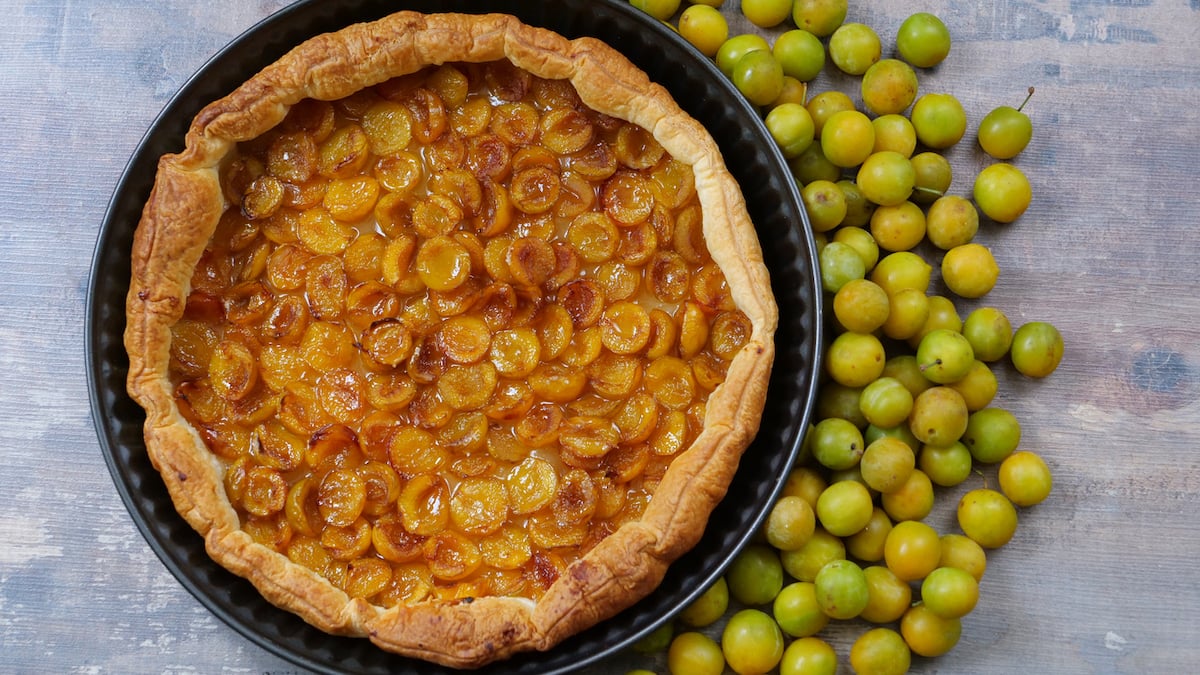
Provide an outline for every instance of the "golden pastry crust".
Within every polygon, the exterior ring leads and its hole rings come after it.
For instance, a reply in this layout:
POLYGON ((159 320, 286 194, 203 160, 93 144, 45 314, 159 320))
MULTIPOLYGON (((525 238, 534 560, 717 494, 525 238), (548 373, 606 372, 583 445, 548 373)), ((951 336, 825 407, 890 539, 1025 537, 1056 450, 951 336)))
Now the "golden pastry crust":
POLYGON ((697 543, 711 511, 724 495, 743 451, 757 431, 773 357, 777 314, 759 244, 739 190, 708 133, 676 105, 667 92, 612 49, 588 37, 571 41, 503 15, 425 15, 402 11, 375 22, 356 25, 306 41, 227 96, 201 110, 190 127, 183 152, 163 157, 134 242, 125 341, 130 360, 128 390, 146 410, 145 441, 151 460, 162 475, 176 507, 191 526, 204 535, 208 553, 223 566, 251 581, 270 602, 294 612, 326 632, 369 638, 386 650, 455 667, 474 667, 527 650, 543 650, 633 604, 656 587, 670 563, 697 543), (500 58, 543 78, 570 80, 588 107, 649 129, 669 154, 692 167, 703 212, 703 229, 713 258, 726 276, 732 298, 754 327, 748 342, 731 362, 725 382, 711 394, 701 435, 672 462, 640 520, 623 525, 568 568, 538 601, 493 596, 466 601, 430 601, 385 609, 347 595, 321 576, 258 543, 240 528, 239 517, 223 488, 221 464, 178 410, 169 376, 171 328, 183 315, 192 273, 226 206, 217 171, 238 142, 254 139, 279 123, 292 105, 306 98, 333 100, 433 63, 494 61, 500 58))

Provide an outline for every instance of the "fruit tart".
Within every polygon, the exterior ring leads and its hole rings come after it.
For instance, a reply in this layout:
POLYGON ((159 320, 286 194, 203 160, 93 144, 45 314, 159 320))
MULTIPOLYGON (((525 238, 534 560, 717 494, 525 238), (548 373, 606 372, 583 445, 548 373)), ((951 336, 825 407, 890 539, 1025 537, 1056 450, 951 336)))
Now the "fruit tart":
POLYGON ((454 667, 476 667, 525 650, 544 650, 633 604, 655 588, 669 564, 696 543, 758 427, 773 357, 777 314, 761 249, 740 192, 708 133, 614 49, 590 38, 570 40, 507 16, 399 13, 310 39, 195 116, 182 151, 162 158, 134 240, 125 342, 130 359, 128 390, 146 412, 145 445, 180 514, 202 535, 211 558, 250 581, 270 601, 332 634, 367 637, 385 650, 454 667))

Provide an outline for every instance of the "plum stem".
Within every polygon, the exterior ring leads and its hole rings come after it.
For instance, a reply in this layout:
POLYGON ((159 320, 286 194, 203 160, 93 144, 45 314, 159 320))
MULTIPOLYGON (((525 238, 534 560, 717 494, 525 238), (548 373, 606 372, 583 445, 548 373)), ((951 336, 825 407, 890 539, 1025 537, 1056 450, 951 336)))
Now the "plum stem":
POLYGON ((1017 109, 1018 112, 1021 112, 1027 103, 1028 103, 1035 91, 1035 87, 1031 86, 1028 89, 1028 93, 1026 97, 1022 103, 1017 109))

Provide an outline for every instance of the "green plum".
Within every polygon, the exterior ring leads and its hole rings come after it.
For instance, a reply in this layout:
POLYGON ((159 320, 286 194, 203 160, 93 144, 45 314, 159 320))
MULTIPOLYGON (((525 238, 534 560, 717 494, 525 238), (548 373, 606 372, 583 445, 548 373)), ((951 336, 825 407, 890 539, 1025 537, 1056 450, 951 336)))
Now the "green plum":
POLYGON ((761 36, 752 32, 731 37, 718 48, 715 58, 719 70, 727 76, 731 78, 735 66, 742 56, 752 51, 763 50, 770 51, 770 44, 761 36))
POLYGON ((785 158, 792 159, 799 157, 814 141, 814 124, 810 114, 802 104, 789 102, 773 107, 766 116, 765 121, 768 130, 780 148, 785 158))
POLYGON ((773 53, 783 68, 785 74, 803 82, 807 82, 815 78, 821 71, 824 66, 826 58, 825 47, 817 36, 805 30, 795 29, 783 33, 777 38, 772 48, 773 53))
POLYGON ((1010 357, 1017 370, 1028 377, 1042 378, 1050 375, 1058 366, 1063 356, 1064 342, 1061 334, 1051 323, 1035 321, 1023 325, 1015 332, 1010 349, 1010 357))
POLYGON ((973 188, 973 196, 979 210, 994 221, 1002 223, 1009 223, 1014 221, 1026 211, 1032 199, 1032 191, 1029 181, 1021 170, 1009 163, 996 163, 985 168, 977 175, 973 188))
POLYGON ((896 48, 902 58, 914 66, 922 68, 930 68, 942 62, 947 56, 951 48, 951 36, 945 24, 936 16, 927 12, 919 12, 910 16, 901 24, 896 37, 896 48))
POLYGON ((913 106, 911 118, 918 140, 926 146, 936 149, 945 149, 953 146, 962 138, 966 131, 967 121, 963 106, 953 95, 944 93, 930 93, 920 97, 913 106))
POLYGON ((978 131, 978 140, 981 147, 986 153, 998 159, 1011 159, 1024 150, 1032 138, 1033 128, 1029 117, 1022 111, 1034 92, 1034 88, 1030 86, 1026 100, 1017 108, 1006 106, 1000 106, 991 111, 981 120, 978 131))
POLYGON ((794 0, 792 18, 797 27, 808 31, 819 37, 825 37, 831 35, 844 21, 848 11, 848 0, 794 0))
POLYGON ((767 106, 778 98, 783 89, 784 77, 782 67, 769 50, 756 49, 745 53, 734 63, 730 76, 738 90, 753 104, 759 106, 767 106))
POLYGON ((939 328, 931 331, 922 338, 917 349, 916 357, 923 375, 932 382, 939 384, 949 384, 957 381, 966 375, 974 361, 974 353, 969 341, 959 332, 944 328, 939 328))

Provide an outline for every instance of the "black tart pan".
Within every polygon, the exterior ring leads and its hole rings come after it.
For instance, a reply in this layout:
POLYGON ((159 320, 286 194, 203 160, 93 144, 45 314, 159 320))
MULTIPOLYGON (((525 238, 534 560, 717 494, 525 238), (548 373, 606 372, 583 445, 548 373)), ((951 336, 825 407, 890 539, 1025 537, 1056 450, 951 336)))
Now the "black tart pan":
POLYGON ((604 660, 657 628, 714 582, 760 526, 796 459, 813 406, 819 365, 821 299, 814 245, 796 185, 759 116, 714 65, 670 29, 620 0, 302 0, 267 18, 227 45, 194 75, 169 102, 136 149, 112 197, 98 236, 90 281, 86 331, 87 366, 92 413, 103 454, 119 492, 139 530, 166 567, 210 611, 250 641, 292 663, 314 671, 432 675, 458 672, 381 651, 367 640, 328 635, 268 603, 250 584, 209 559, 200 536, 178 515, 158 474, 149 462, 142 437, 143 412, 126 394, 127 357, 122 343, 133 234, 151 187, 158 157, 181 150, 185 131, 200 107, 223 96, 306 38, 403 9, 426 12, 507 13, 570 38, 592 36, 614 47, 669 90, 683 108, 707 127, 719 144, 728 167, 741 186, 761 240, 780 311, 776 359, 759 435, 747 450, 725 499, 715 508, 701 543, 674 564, 655 592, 617 616, 567 640, 548 652, 522 654, 474 672, 543 675, 570 672, 604 660))

